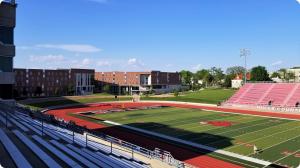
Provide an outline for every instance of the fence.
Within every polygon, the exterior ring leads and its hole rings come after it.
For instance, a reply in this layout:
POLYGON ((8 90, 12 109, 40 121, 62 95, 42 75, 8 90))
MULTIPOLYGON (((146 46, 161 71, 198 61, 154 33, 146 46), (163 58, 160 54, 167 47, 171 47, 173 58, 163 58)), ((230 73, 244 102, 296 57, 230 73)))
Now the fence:
POLYGON ((180 168, 195 168, 195 166, 190 165, 184 162, 179 161, 172 156, 170 152, 166 151, 156 148, 153 151, 142 147, 114 137, 101 133, 99 133, 96 135, 89 130, 73 124, 71 123, 64 122, 64 120, 58 119, 56 117, 55 121, 51 116, 38 112, 34 112, 28 109, 18 105, 12 106, 0 101, 0 111, 5 112, 5 124, 8 129, 8 118, 16 112, 16 111, 24 113, 29 116, 33 118, 40 123, 32 121, 33 122, 23 121, 40 129, 42 137, 44 136, 46 131, 48 130, 68 136, 72 143, 85 143, 86 147, 98 148, 100 151, 99 145, 104 146, 111 149, 110 150, 111 155, 115 151, 123 152, 128 153, 132 160, 134 159, 134 155, 137 154, 141 155, 150 159, 156 159, 168 164, 168 165, 180 168), (78 138, 76 138, 76 134, 80 134, 81 136, 85 137, 85 140, 80 142, 78 138), (57 129, 49 128, 47 124, 56 126, 57 129), (58 130, 58 128, 65 129, 67 131, 58 130))
POLYGON ((281 112, 295 112, 300 113, 300 107, 290 106, 277 106, 269 105, 271 106, 267 105, 262 105, 256 104, 258 105, 252 104, 243 104, 227 103, 226 101, 222 103, 221 106, 232 106, 246 108, 254 108, 258 109, 269 110, 281 112))

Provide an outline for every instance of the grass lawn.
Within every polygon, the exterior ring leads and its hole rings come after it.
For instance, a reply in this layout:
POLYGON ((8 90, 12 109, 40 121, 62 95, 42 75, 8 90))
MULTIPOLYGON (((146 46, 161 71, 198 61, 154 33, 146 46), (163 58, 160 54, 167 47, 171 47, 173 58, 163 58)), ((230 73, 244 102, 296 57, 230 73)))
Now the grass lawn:
POLYGON ((171 96, 173 97, 150 97, 152 96, 146 97, 142 97, 142 100, 158 100, 175 101, 192 102, 199 103, 203 103, 216 104, 225 100, 229 99, 235 92, 235 90, 231 89, 205 89, 205 90, 193 92, 185 92, 184 94, 177 97, 171 96))
MULTIPOLYGON (((218 112, 204 111, 197 109, 188 109, 168 107, 157 109, 141 110, 126 112, 119 112, 103 114, 96 114, 95 117, 151 131, 171 136, 220 149, 273 162, 277 164, 286 165, 293 167, 297 167, 300 162, 300 121, 296 121, 244 115, 223 113, 218 112), (253 145, 257 146, 262 151, 258 154, 253 154, 253 145), (231 125, 220 126, 220 123, 231 124, 231 125)), ((208 155, 215 155, 212 153, 208 155)))

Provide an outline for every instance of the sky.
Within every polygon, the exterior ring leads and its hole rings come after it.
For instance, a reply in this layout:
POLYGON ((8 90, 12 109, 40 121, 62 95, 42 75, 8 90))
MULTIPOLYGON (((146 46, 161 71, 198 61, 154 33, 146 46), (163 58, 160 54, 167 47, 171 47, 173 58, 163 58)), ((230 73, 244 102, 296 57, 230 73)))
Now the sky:
POLYGON ((241 48, 249 48, 251 54, 247 57, 247 68, 259 65, 266 66, 268 70, 272 71, 282 68, 300 66, 300 0, 45 0, 41 1, 35 0, 17 0, 17 26, 15 30, 15 41, 16 47, 15 68, 40 68, 44 69, 69 68, 90 68, 99 71, 146 71, 150 70, 173 71, 179 71, 183 69, 194 71, 205 68, 222 67, 225 71, 227 67, 239 65, 244 67, 244 58, 239 57, 241 48))

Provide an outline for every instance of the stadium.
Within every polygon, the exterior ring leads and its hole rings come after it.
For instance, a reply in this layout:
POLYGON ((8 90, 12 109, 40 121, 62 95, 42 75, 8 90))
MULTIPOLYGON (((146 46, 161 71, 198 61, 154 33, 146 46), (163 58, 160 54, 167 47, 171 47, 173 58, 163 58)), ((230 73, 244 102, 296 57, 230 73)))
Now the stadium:
MULTIPOLYGON (((186 71, 176 72, 152 70, 138 71, 124 71, 98 72, 94 69, 81 68, 53 69, 30 69, 14 67, 14 58, 16 54, 16 48, 14 42, 14 29, 16 25, 16 10, 18 6, 14 0, 2 0, 0 4, 0 168, 43 168, 80 167, 95 168, 203 168, 300 168, 300 67, 295 67, 288 69, 282 69, 269 74, 264 66, 253 67, 250 71, 245 67, 236 66, 228 68, 225 74, 221 68, 202 69, 195 72, 186 71)), ((241 49, 241 56, 245 58, 246 64, 247 49, 241 49)), ((132 58, 129 65, 135 67, 136 60, 132 58)), ((51 45, 44 45, 43 49, 56 48, 51 45)), ((89 54, 97 49, 84 46, 88 48, 89 54)), ((41 51, 41 46, 35 46, 34 50, 41 51)), ((107 1, 96 1, 101 4, 107 1)), ((31 47, 22 47, 26 50, 31 47)))

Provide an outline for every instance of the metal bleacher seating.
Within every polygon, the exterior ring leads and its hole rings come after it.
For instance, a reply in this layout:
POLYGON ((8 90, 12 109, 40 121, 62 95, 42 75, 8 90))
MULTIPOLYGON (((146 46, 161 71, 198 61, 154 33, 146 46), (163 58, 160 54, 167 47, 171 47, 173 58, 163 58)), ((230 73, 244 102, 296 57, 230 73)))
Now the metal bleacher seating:
MULTIPOLYGON (((136 168, 134 167, 142 168, 149 167, 149 165, 141 161, 131 157, 130 154, 127 155, 116 149, 112 151, 110 146, 96 142, 87 139, 87 135, 71 131, 72 130, 48 123, 41 122, 39 119, 34 119, 29 115, 21 110, 9 110, 0 108, 0 145, 4 146, 6 152, 14 166, 22 168, 39 167, 49 167, 53 168, 64 167, 73 167, 77 168, 86 167, 102 167, 107 168, 111 167, 136 168), (32 162, 32 157, 38 158, 39 163, 32 162)), ((5 167, 1 161, 0 157, 0 163, 5 167)))
POLYGON ((300 111, 300 83, 246 83, 238 92, 233 95, 230 99, 223 103, 223 105, 237 105, 266 107, 280 109, 289 110, 287 109, 292 109, 296 111, 300 111))

